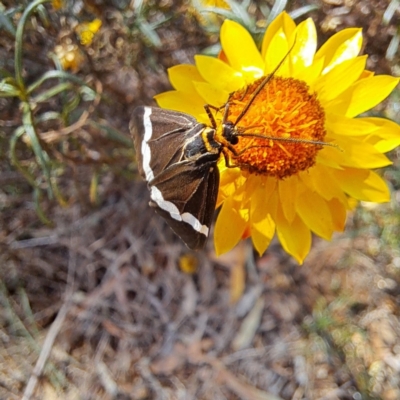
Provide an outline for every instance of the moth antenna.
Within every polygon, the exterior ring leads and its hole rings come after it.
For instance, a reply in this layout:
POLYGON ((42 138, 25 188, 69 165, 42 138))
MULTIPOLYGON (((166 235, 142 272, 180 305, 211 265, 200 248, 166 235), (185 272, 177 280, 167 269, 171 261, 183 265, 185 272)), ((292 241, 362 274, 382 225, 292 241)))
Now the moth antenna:
MULTIPOLYGON (((291 138, 275 137, 266 135, 256 134, 252 134, 236 133, 235 136, 238 137, 250 137, 259 138, 267 140, 295 143, 313 144, 318 145, 333 147, 343 152, 343 149, 342 149, 337 145, 333 143, 327 143, 329 142, 311 140, 305 139, 291 138)), ((262 146, 253 146, 256 147, 264 147, 262 146)))

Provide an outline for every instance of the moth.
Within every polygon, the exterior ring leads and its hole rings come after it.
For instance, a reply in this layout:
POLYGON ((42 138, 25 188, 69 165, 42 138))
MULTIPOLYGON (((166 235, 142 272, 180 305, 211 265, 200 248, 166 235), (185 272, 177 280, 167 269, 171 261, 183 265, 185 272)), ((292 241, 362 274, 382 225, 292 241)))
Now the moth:
POLYGON ((216 164, 221 152, 221 145, 213 139, 214 129, 207 127, 188 114, 152 107, 137 107, 134 111, 131 121, 130 128, 134 141, 139 172, 146 181, 150 191, 150 204, 167 222, 173 230, 186 244, 191 249, 200 249, 204 246, 208 236, 216 204, 219 184, 219 172, 216 164))
MULTIPOLYGON (((140 106, 134 110, 130 125, 130 129, 135 145, 139 172, 146 181, 150 191, 150 204, 167 222, 172 229, 186 244, 189 248, 194 250, 203 248, 208 237, 216 204, 219 185, 219 172, 217 163, 223 153, 228 167, 235 167, 229 163, 232 155, 237 155, 236 145, 240 136, 249 136, 260 137, 260 135, 242 132, 236 126, 245 115, 259 93, 271 79, 287 57, 285 56, 270 75, 264 78, 249 99, 234 122, 228 120, 229 110, 229 101, 217 111, 225 110, 219 127, 211 111, 212 106, 204 105, 210 120, 210 126, 199 122, 190 115, 180 112, 152 107, 140 106)), ((288 142, 304 142, 300 139, 280 138, 261 136, 269 140, 280 140, 288 142)), ((320 145, 325 143, 314 141, 304 141, 320 145)))

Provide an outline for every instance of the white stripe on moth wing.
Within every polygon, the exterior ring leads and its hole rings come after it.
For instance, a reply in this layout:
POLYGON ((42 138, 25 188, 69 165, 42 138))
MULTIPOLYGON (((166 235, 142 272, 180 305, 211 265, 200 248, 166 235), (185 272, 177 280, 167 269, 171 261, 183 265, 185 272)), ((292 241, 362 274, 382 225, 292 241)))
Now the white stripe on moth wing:
POLYGON ((144 127, 144 135, 141 148, 142 156, 143 160, 143 164, 142 166, 146 177, 146 181, 149 182, 154 178, 154 174, 150 166, 151 154, 150 148, 148 143, 151 138, 153 133, 152 124, 150 118, 152 111, 151 107, 144 107, 143 123, 144 127))
POLYGON ((168 212, 172 218, 178 221, 182 221, 187 223, 196 231, 208 237, 209 229, 206 225, 202 225, 198 219, 191 214, 186 212, 180 215, 178 208, 171 202, 165 201, 161 192, 157 187, 153 186, 151 188, 151 192, 150 196, 153 201, 162 209, 168 212))

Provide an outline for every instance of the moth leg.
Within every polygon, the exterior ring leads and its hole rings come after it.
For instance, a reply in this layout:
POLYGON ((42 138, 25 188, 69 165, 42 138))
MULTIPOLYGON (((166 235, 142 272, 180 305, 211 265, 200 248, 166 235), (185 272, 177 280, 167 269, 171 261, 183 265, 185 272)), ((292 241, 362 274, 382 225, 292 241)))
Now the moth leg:
POLYGON ((220 112, 223 107, 224 109, 224 106, 220 107, 219 108, 209 104, 207 104, 203 106, 209 118, 213 129, 217 129, 217 124, 214 116, 210 109, 212 109, 218 112, 220 112))
MULTIPOLYGON (((231 150, 227 147, 223 147, 222 150, 223 155, 225 159, 225 164, 227 168, 235 168, 239 167, 239 165, 231 164, 231 153, 232 153, 236 156, 235 152, 231 150), (230 154, 229 152, 230 150, 231 152, 230 154)), ((234 148, 233 150, 235 150, 234 148)))

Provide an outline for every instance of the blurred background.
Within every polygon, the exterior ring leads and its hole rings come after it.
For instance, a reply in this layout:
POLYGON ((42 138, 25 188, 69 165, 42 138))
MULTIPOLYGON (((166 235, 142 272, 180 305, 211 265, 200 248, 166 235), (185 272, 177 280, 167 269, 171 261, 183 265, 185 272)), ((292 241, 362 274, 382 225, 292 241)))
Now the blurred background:
MULTIPOLYGON (((138 105, 155 105, 153 96, 171 88, 166 69, 177 64, 193 63, 194 54, 219 54, 219 29, 224 18, 238 20, 259 41, 271 20, 284 9, 298 22, 310 17, 316 22, 320 45, 341 28, 363 27, 364 53, 369 55, 367 68, 379 74, 400 75, 400 4, 399 0, 219 1, 126 0, 44 1, 0 1, 0 271, 0 399, 254 399, 259 400, 296 399, 400 399, 400 163, 398 150, 389 155, 394 165, 381 170, 393 193, 391 203, 376 205, 361 202, 348 218, 346 231, 327 242, 314 238, 312 251, 301 267, 282 250, 278 242, 273 242, 264 256, 258 257, 246 240, 223 257, 216 257, 211 239, 203 252, 190 252, 148 205, 149 195, 146 185, 139 177, 128 127, 131 111, 138 105)), ((400 124, 400 87, 388 99, 369 114, 393 119, 400 124)))

